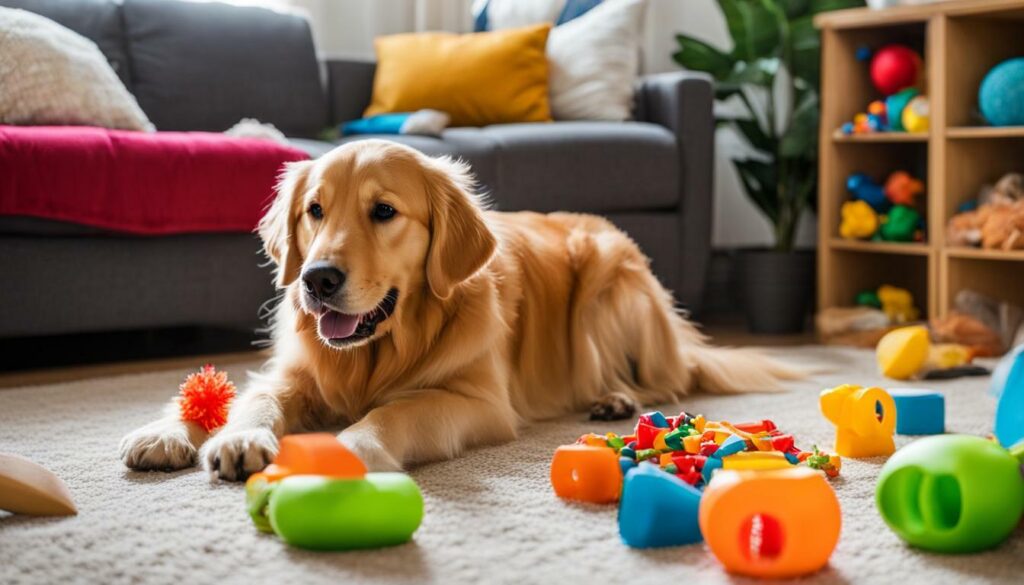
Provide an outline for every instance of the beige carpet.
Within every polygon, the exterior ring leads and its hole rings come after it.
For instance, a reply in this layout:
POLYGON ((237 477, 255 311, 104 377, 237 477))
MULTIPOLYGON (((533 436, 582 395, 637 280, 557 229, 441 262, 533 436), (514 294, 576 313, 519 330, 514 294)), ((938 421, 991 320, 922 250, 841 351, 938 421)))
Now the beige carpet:
MULTIPOLYGON (((546 477, 552 449, 587 431, 626 431, 631 423, 589 423, 580 415, 526 429, 517 443, 474 451, 459 460, 422 467, 412 472, 425 495, 426 517, 413 542, 396 548, 355 553, 312 553, 288 548, 272 536, 257 533, 244 513, 242 486, 213 482, 196 469, 172 474, 128 472, 115 457, 118 440, 126 432, 152 419, 185 372, 163 372, 0 391, 0 450, 25 455, 52 469, 67 482, 81 510, 77 518, 41 519, 0 514, 0 583, 223 583, 340 584, 360 582, 449 583, 719 583, 744 582, 726 575, 703 545, 643 551, 629 549, 618 540, 615 508, 566 503, 554 497, 546 477)), ((969 556, 940 556, 909 549, 882 523, 873 503, 874 482, 882 460, 844 461, 843 476, 835 485, 843 508, 843 534, 829 566, 810 581, 837 583, 917 583, 1020 582, 1024 566, 1024 531, 1019 530, 998 550, 969 556)), ((664 410, 702 412, 710 418, 736 421, 768 417, 796 435, 799 446, 831 445, 832 427, 817 413, 817 390, 842 382, 879 384, 869 352, 795 347, 778 354, 795 361, 833 364, 837 373, 819 376, 814 382, 797 384, 785 394, 730 397, 697 396, 664 410)), ((948 429, 953 432, 990 433, 993 407, 985 378, 936 384, 947 396, 948 429)), ((237 382, 253 363, 227 368, 237 382)))

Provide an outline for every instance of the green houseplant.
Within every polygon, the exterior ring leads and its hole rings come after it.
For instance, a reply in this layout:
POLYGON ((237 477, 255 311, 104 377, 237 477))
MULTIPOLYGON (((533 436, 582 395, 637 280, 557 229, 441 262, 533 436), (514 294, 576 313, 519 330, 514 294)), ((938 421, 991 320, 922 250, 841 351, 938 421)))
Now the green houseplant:
POLYGON ((728 53, 690 36, 680 34, 674 60, 687 69, 706 72, 715 79, 717 100, 729 100, 731 113, 718 115, 718 124, 732 126, 748 143, 754 154, 740 153, 731 160, 748 197, 770 222, 775 242, 770 250, 744 250, 740 259, 742 285, 749 324, 754 331, 776 333, 802 330, 813 289, 814 252, 795 250, 794 243, 800 216, 816 201, 820 63, 820 37, 813 25, 813 16, 824 11, 864 6, 863 0, 717 0, 734 46, 728 53))

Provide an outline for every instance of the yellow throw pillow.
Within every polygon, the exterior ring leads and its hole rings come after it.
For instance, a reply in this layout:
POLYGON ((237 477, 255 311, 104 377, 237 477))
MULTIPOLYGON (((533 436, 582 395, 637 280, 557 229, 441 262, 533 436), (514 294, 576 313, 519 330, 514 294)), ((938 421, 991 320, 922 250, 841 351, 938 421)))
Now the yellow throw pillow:
POLYGON ((364 115, 369 116, 386 113, 409 112, 427 108, 443 111, 451 115, 451 126, 484 126, 488 124, 551 121, 548 91, 548 64, 545 48, 551 25, 543 24, 523 28, 470 34, 430 33, 401 34, 376 38, 377 63, 372 100, 364 115))

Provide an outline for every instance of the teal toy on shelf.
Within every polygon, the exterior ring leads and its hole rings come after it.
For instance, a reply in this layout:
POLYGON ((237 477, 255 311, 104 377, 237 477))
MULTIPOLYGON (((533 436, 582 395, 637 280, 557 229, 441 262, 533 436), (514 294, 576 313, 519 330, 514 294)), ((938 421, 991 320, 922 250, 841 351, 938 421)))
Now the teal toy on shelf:
POLYGON ((876 504, 884 520, 897 535, 911 545, 938 552, 951 553, 975 552, 997 546, 1013 532, 1024 513, 1024 483, 1018 458, 992 441, 967 435, 940 435, 919 440, 897 451, 882 468, 876 488, 876 504))
POLYGON ((373 548, 395 545, 409 541, 423 518, 423 501, 418 486, 408 475, 400 473, 368 473, 364 464, 330 434, 285 435, 280 442, 280 450, 273 463, 262 472, 253 475, 246 483, 246 500, 249 513, 256 527, 263 532, 273 532, 290 545, 311 550, 343 550, 373 548))

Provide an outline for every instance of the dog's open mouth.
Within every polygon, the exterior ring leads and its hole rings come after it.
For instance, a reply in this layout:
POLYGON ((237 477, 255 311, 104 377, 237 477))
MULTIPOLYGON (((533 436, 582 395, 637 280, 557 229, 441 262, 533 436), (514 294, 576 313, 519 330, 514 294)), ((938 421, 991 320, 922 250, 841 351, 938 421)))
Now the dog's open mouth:
POLYGON ((318 331, 321 337, 327 340, 334 346, 340 346, 368 338, 374 335, 377 325, 391 316, 397 304, 398 289, 392 288, 375 308, 369 312, 357 315, 345 314, 325 307, 323 312, 318 316, 318 331))

